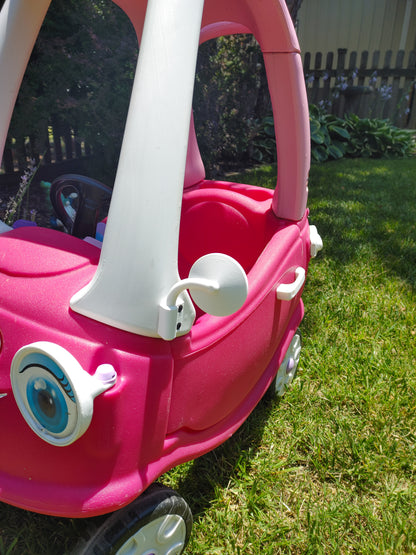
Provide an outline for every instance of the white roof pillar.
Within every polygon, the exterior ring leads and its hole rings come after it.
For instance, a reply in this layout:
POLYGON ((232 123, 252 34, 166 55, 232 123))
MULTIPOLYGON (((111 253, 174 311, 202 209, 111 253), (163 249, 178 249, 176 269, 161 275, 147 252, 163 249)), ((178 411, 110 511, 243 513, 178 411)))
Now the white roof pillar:
MULTIPOLYGON (((157 336, 159 304, 179 278, 177 263, 179 227, 196 62, 204 0, 149 0, 127 122, 99 266, 92 281, 71 299, 71 308, 80 313, 118 328, 148 336, 157 336)), ((178 301, 184 304, 182 325, 184 332, 191 327, 195 314, 187 293, 183 293, 178 301)))

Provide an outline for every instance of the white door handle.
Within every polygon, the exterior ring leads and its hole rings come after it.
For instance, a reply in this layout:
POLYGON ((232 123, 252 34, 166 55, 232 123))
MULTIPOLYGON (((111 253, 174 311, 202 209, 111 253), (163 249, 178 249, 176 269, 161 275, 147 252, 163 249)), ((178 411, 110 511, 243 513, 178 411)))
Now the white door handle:
POLYGON ((296 278, 294 282, 289 284, 282 284, 277 287, 276 293, 279 300, 284 300, 289 301, 293 299, 298 293, 303 285, 305 281, 305 269, 302 267, 297 267, 295 271, 296 278))

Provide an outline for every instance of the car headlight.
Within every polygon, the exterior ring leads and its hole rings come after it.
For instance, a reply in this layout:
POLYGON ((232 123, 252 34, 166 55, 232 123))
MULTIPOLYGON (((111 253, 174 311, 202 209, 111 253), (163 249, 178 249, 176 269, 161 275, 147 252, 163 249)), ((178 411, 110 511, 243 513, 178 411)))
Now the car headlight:
POLYGON ((71 444, 84 434, 88 428, 92 419, 94 398, 114 385, 117 376, 113 367, 109 365, 101 365, 93 376, 85 372, 74 356, 61 346, 48 342, 38 342, 22 347, 14 356, 11 366, 11 383, 15 399, 20 410, 27 423, 37 435, 50 444, 64 446, 71 444))

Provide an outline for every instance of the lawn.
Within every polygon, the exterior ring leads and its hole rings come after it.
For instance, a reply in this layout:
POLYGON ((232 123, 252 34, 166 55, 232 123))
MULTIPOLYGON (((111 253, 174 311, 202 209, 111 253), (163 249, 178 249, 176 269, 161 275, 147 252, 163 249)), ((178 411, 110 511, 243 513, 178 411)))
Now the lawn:
MULTIPOLYGON (((301 327, 303 338, 302 370, 283 400, 264 399, 241 429, 226 444, 204 457, 175 469, 163 477, 163 482, 176 488, 188 500, 195 517, 193 535, 186 553, 190 555, 217 555, 338 554, 416 553, 416 402, 416 160, 358 160, 332 162, 312 168, 310 179, 310 221, 316 225, 324 241, 324 250, 311 263, 304 295, 306 314, 301 327)), ((69 552, 86 523, 35 515, 3 505, 0 509, 0 554, 60 555, 69 552)), ((265 167, 243 176, 247 182, 273 185, 275 172, 274 167, 265 167)))

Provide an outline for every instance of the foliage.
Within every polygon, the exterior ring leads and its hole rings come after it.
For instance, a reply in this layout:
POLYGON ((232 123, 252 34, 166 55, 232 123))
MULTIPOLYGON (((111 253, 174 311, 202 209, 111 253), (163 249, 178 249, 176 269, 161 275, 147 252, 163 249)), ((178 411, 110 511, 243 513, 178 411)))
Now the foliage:
MULTIPOLYGON (((126 16, 110 0, 53 0, 37 42, 20 92, 10 128, 8 145, 14 137, 22 158, 36 158, 43 151, 50 123, 63 131, 74 130, 76 142, 89 144, 99 165, 91 171, 97 178, 112 183, 116 169, 138 50, 134 31, 126 16), (26 137, 31 137, 30 144, 36 143, 36 151, 27 152, 26 137)), ((262 55, 258 44, 251 35, 236 35, 212 40, 202 45, 199 52, 194 95, 195 122, 201 152, 209 177, 256 163, 275 163, 275 141, 269 93, 262 55)), ((323 106, 310 106, 312 160, 319 162, 350 156, 403 156, 411 154, 414 148, 414 140, 411 133, 393 127, 386 121, 370 119, 360 120, 355 116, 348 116, 343 120, 325 112, 323 106)), ((346 77, 342 76, 335 86, 336 93, 346 87, 346 77)), ((295 11, 301 2, 287 2, 295 11)))
POLYGON ((345 127, 342 119, 326 112, 317 106, 311 105, 310 110, 311 153, 312 159, 317 162, 323 162, 329 159, 337 159, 341 158, 346 154, 347 148, 347 142, 350 138, 350 134, 345 127))
MULTIPOLYGON (((65 130, 70 128, 75 130, 76 140, 85 141, 109 168, 115 168, 120 148, 137 55, 137 45, 134 31, 124 14, 108 0, 53 0, 37 41, 21 88, 10 128, 8 146, 13 136, 22 158, 32 157, 44 149, 49 124, 53 122, 55 128, 65 130), (36 152, 26 152, 24 143, 27 136, 36 144, 36 152)), ((238 35, 211 40, 200 47, 194 96, 195 118, 200 147, 209 174, 215 174, 220 164, 227 169, 246 165, 253 159, 258 161, 262 158, 261 149, 269 150, 268 129, 262 120, 270 109, 268 87, 260 48, 254 38, 248 35, 238 35), (260 144, 252 145, 252 138, 260 144)))
POLYGON ((345 129, 349 132, 350 136, 347 147, 346 152, 348 156, 379 157, 409 156, 415 153, 415 132, 411 130, 400 129, 391 124, 388 120, 372 119, 367 118, 359 119, 354 113, 346 116, 343 124, 345 129))
POLYGON ((384 157, 401 157, 410 156, 415 153, 415 135, 414 131, 397 128, 390 121, 373 118, 360 118, 356 115, 350 114, 342 118, 327 113, 324 109, 317 106, 310 105, 311 150, 312 159, 317 162, 323 162, 330 159, 338 159, 344 156, 377 158, 384 157))
POLYGON ((131 25, 126 16, 113 3, 102 0, 54 0, 51 4, 37 41, 20 90, 9 133, 9 145, 11 137, 16 138, 23 151, 24 138, 30 136, 37 145, 37 152, 25 153, 32 157, 43 151, 50 122, 64 130, 68 128, 74 129, 78 142, 87 141, 96 154, 101 154, 102 160, 112 167, 117 159, 123 133, 137 54, 137 42, 131 25))
MULTIPOLYGON (((34 158, 29 163, 28 167, 21 176, 19 186, 16 194, 9 199, 4 216, 1 221, 10 226, 19 218, 21 205, 37 172, 39 166, 36 166, 34 158)), ((33 220, 36 213, 32 212, 31 215, 33 220)))
POLYGON ((291 17, 296 28, 298 17, 298 12, 301 6, 303 0, 286 0, 286 3, 288 7, 291 17))
POLYGON ((266 116, 260 120, 256 120, 250 127, 251 132, 251 136, 249 140, 249 150, 250 158, 256 162, 260 163, 271 162, 275 162, 276 156, 276 144, 274 124, 273 116, 266 116))
POLYGON ((266 77, 260 48, 254 38, 248 35, 235 35, 215 39, 201 45, 199 52, 194 97, 194 107, 196 127, 201 152, 208 171, 212 175, 219 171, 219 162, 225 168, 233 168, 248 164, 252 158, 258 157, 258 153, 251 139, 261 140, 256 134, 263 126, 262 119, 271 107, 266 77))

